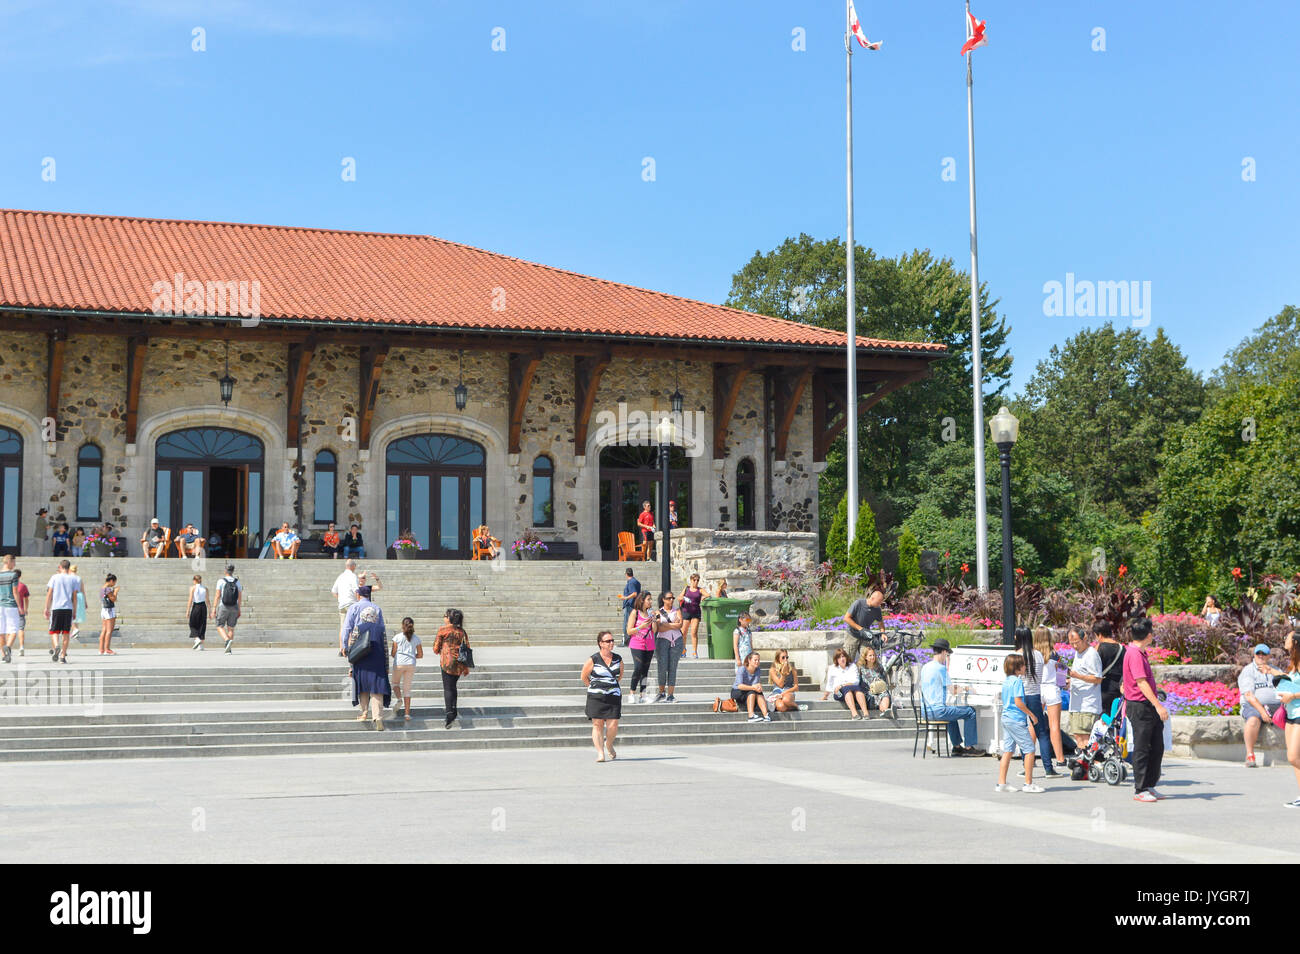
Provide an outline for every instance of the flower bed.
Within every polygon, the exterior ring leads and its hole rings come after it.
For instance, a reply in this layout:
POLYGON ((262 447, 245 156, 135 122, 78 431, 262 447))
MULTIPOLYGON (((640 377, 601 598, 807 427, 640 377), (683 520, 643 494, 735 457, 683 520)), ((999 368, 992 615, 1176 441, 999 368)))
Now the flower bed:
MULTIPOLYGON (((998 620, 980 619, 953 614, 902 613, 885 616, 883 621, 886 630, 923 630, 928 627, 961 628, 976 630, 981 629, 998 629, 1001 625, 998 620)), ((848 626, 842 616, 821 620, 808 616, 793 619, 766 621, 755 626, 755 631, 844 630, 848 626)))
POLYGON ((1188 682, 1184 683, 1166 682, 1158 684, 1158 688, 1166 693, 1165 705, 1171 715, 1202 716, 1236 715, 1240 713, 1240 701, 1238 688, 1217 682, 1188 682))

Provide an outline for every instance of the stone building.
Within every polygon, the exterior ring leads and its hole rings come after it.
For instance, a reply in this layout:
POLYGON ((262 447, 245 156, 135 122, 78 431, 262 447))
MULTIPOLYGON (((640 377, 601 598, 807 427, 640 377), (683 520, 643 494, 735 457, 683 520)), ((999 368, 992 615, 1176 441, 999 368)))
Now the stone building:
MULTIPOLYGON (((329 521, 360 524, 371 552, 409 527, 430 558, 466 558, 471 528, 486 521, 507 545, 529 527, 589 559, 614 558, 617 531, 630 529, 643 499, 658 505, 659 451, 655 429, 666 416, 676 424, 670 482, 683 525, 735 530, 817 531, 817 481, 829 444, 843 427, 844 336, 827 330, 583 276, 430 237, 6 210, 0 218, 0 546, 31 553, 34 516, 41 506, 75 526, 113 521, 133 548, 150 516, 220 534, 239 555, 285 519, 312 535, 329 521)), ((857 356, 862 407, 927 373, 943 346, 862 338, 857 356)))

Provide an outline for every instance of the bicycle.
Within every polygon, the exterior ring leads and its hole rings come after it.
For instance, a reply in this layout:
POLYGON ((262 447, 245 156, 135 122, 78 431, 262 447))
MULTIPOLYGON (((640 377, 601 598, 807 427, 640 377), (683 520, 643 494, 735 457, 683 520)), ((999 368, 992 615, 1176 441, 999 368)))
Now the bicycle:
POLYGON ((924 639, 924 633, 919 631, 897 630, 896 634, 897 638, 893 643, 885 643, 879 651, 883 656, 892 651, 894 654, 885 665, 885 677, 895 706, 900 705, 905 698, 911 703, 914 683, 912 660, 908 652, 919 647, 924 639))

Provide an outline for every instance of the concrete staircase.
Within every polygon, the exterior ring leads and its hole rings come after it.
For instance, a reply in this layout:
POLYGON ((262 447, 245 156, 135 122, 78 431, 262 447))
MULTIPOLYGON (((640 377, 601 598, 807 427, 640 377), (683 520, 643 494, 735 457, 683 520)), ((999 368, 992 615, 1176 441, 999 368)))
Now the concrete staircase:
MULTIPOLYGON (((209 651, 188 667, 84 670, 98 681, 102 714, 88 715, 76 708, 9 709, 0 721, 0 762, 83 759, 318 754, 590 745, 590 725, 583 713, 584 700, 576 663, 542 663, 480 667, 461 681, 460 704, 463 728, 444 730, 440 676, 428 660, 414 677, 412 721, 395 720, 386 710, 388 732, 376 732, 369 723, 357 723, 344 665, 240 666, 239 655, 213 657, 209 651)), ((680 666, 676 704, 624 704, 619 741, 620 747, 789 740, 809 741, 857 738, 904 739, 912 737, 911 713, 903 713, 898 723, 877 717, 861 722, 850 721, 839 704, 819 702, 815 690, 800 694, 808 711, 777 715, 771 724, 747 724, 744 714, 712 713, 711 698, 727 691, 734 671, 729 662, 688 661, 680 666)), ((47 678, 72 674, 68 667, 43 663, 36 671, 47 678)), ((575 647, 574 658, 580 661, 586 650, 575 647)))
MULTIPOLYGON (((449 607, 460 608, 465 615, 465 627, 475 645, 568 645, 591 642, 599 628, 619 629, 623 616, 617 596, 626 582, 626 563, 591 561, 516 561, 491 562, 364 560, 358 569, 377 572, 384 588, 375 597, 394 632, 405 615, 414 618, 418 635, 432 637, 449 607)), ((237 575, 245 586, 244 610, 237 629, 239 646, 327 646, 336 644, 339 620, 330 586, 343 568, 342 560, 236 560, 237 575)), ((108 572, 116 573, 121 590, 116 646, 183 646, 189 641, 185 613, 192 576, 198 571, 212 594, 227 561, 212 558, 199 570, 189 560, 132 558, 73 558, 91 599, 81 639, 94 643, 100 626, 97 594, 108 572)), ((46 583, 58 564, 55 559, 23 557, 17 563, 31 592, 30 638, 44 633, 42 612, 46 583)), ((659 563, 635 564, 637 575, 645 586, 658 590, 659 563)), ((209 642, 219 644, 213 621, 209 620, 209 642)))

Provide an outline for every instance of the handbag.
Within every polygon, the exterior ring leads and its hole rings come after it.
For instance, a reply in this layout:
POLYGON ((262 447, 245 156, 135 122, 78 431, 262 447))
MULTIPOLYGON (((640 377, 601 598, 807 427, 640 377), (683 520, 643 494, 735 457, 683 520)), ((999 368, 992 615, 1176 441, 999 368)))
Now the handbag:
POLYGON ((369 654, 373 648, 370 633, 354 630, 349 638, 347 657, 349 662, 354 664, 369 654))
POLYGON ((466 668, 471 670, 475 666, 472 649, 468 644, 463 632, 462 634, 462 640, 457 652, 457 662, 466 668))
POLYGON ((1286 723, 1286 706, 1279 704, 1276 710, 1272 716, 1272 723, 1279 729, 1284 730, 1286 723))

